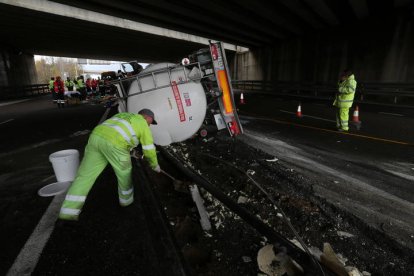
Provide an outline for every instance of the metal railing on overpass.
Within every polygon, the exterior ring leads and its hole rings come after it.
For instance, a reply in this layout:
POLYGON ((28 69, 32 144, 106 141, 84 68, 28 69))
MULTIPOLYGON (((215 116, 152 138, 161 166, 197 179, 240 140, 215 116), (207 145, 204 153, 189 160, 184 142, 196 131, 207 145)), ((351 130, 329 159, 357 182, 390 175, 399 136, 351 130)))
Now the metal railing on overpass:
POLYGON ((42 95, 49 93, 50 91, 48 87, 48 84, 34 84, 34 85, 12 86, 4 86, 0 87, 0 100, 6 100, 17 99, 27 97, 42 95))
MULTIPOLYGON (((266 94, 283 97, 301 99, 329 101, 333 101, 338 88, 337 83, 294 82, 249 81, 233 80, 232 85, 236 92, 244 91, 250 93, 266 94)), ((367 104, 409 108, 414 108, 414 83, 358 83, 354 102, 367 104)))

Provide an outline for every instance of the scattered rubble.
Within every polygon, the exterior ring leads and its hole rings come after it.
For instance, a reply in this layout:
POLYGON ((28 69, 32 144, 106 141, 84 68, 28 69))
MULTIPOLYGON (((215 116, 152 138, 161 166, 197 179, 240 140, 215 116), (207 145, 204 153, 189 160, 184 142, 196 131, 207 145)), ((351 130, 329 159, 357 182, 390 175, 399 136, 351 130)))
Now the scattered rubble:
MULTIPOLYGON (((283 215, 251 182, 246 175, 222 162, 203 155, 208 154, 227 162, 239 168, 261 184, 278 202, 307 246, 311 254, 340 275, 372 275, 366 271, 375 272, 374 275, 414 275, 414 270, 410 264, 409 257, 403 255, 395 248, 388 248, 378 233, 371 235, 371 229, 346 213, 330 205, 322 199, 315 196, 312 189, 312 179, 302 176, 293 169, 284 167, 277 159, 237 141, 218 136, 208 143, 195 139, 168 148, 186 162, 187 166, 197 171, 235 201, 257 217, 296 244, 301 249, 300 243, 295 241, 295 237, 282 220, 283 215)), ((290 259, 278 251, 272 255, 273 248, 265 237, 261 236, 242 220, 199 186, 212 227, 212 231, 202 232, 200 241, 212 252, 211 257, 204 265, 200 265, 198 272, 214 271, 213 275, 264 275, 284 275, 268 273, 288 273, 280 263, 290 259), (257 256, 258 263, 247 261, 250 256, 257 256), (279 266, 271 262, 277 258, 279 266)))
POLYGON ((270 244, 261 248, 258 253, 257 258, 258 265, 259 269, 267 275, 274 276, 281 276, 285 275, 292 276, 298 276, 304 274, 303 268, 288 256, 283 248, 276 248, 270 244))
POLYGON ((351 238, 355 236, 354 235, 350 233, 342 231, 337 231, 338 236, 343 237, 351 238))

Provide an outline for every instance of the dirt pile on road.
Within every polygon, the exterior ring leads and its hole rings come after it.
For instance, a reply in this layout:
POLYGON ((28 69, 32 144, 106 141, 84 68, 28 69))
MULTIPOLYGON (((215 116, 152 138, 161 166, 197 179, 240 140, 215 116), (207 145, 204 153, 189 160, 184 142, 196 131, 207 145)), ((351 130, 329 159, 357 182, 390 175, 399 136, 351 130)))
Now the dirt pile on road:
MULTIPOLYGON (((207 179, 223 192, 270 226, 296 244, 297 239, 283 220, 281 210, 274 206, 258 188, 248 179, 247 174, 256 181, 270 194, 275 198, 305 243, 315 255, 320 254, 324 244, 328 242, 347 266, 357 267, 361 272, 366 271, 374 275, 414 275, 412 252, 369 227, 360 220, 328 203, 322 198, 315 196, 312 189, 313 184, 324 179, 311 179, 280 163, 277 157, 272 156, 223 135, 219 135, 213 138, 203 139, 195 139, 168 147, 168 150, 185 161, 187 165, 207 179)), ((257 253, 261 247, 267 244, 267 239, 260 234, 205 191, 201 191, 214 229, 210 233, 206 233, 198 243, 209 256, 203 264, 198 264, 196 271, 199 275, 256 275, 259 271, 256 261, 257 253)))

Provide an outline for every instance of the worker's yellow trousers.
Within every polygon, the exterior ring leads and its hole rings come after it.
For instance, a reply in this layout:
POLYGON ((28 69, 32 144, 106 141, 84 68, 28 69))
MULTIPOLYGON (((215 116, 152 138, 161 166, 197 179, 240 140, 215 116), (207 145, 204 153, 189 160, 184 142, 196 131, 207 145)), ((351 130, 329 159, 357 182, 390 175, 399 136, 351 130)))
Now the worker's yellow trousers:
POLYGON ((337 108, 336 116, 336 120, 337 128, 342 130, 347 131, 349 130, 348 121, 349 123, 349 108, 337 108))
POLYGON ((127 149, 118 148, 104 139, 96 135, 92 134, 85 149, 85 154, 79 168, 75 179, 68 191, 60 211, 59 218, 69 220, 77 220, 88 194, 97 178, 109 162, 114 170, 117 177, 119 201, 122 206, 128 206, 133 202, 134 198, 131 175, 132 167, 130 154, 127 149))

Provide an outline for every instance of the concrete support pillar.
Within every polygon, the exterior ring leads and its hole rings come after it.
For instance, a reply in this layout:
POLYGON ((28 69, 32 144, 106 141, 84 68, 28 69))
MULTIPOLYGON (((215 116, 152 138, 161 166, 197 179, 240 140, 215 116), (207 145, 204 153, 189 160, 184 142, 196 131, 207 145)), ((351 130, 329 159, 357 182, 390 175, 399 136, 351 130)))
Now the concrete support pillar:
POLYGON ((233 61, 234 62, 233 67, 233 79, 238 80, 264 80, 263 73, 263 62, 261 62, 263 57, 262 53, 263 49, 257 49, 255 50, 251 50, 244 52, 236 53, 235 57, 233 61))
POLYGON ((0 94, 9 93, 18 89, 18 87, 25 85, 31 85, 37 83, 37 74, 35 66, 34 56, 31 54, 24 53, 17 49, 4 48, 0 48, 0 94))
POLYGON ((19 50, 13 49, 0 49, 0 86, 27 85, 29 85, 37 83, 37 76, 34 59, 34 56, 31 54, 24 53, 19 50))

